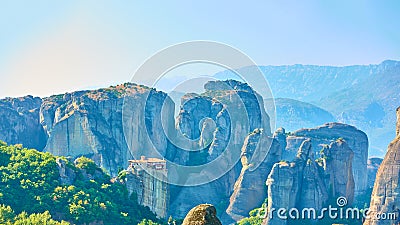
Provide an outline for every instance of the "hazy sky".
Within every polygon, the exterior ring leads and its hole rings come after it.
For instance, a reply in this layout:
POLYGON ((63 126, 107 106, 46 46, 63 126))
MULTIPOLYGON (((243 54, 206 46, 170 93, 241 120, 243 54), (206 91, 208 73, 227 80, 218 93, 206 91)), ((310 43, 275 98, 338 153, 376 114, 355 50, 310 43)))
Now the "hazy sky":
POLYGON ((250 1, 244 4, 237 1, 188 1, 184 2, 168 1, 72 1, 22 1, 0 1, 0 97, 9 96, 20 96, 29 94, 42 96, 85 88, 104 86, 129 81, 133 73, 144 60, 161 49, 176 43, 192 40, 211 40, 226 43, 240 49, 254 59, 259 65, 305 64, 331 65, 376 64, 386 59, 400 60, 400 1, 250 1))

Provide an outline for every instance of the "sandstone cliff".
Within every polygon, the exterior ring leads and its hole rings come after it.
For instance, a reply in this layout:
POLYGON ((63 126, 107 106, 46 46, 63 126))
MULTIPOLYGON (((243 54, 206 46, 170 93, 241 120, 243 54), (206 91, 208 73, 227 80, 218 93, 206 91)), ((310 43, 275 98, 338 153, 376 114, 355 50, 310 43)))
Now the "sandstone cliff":
POLYGON ((389 144, 387 153, 378 171, 371 199, 369 217, 364 223, 364 225, 387 225, 398 224, 400 221, 399 217, 400 207, 400 188, 399 184, 400 180, 400 119, 400 107, 397 110, 397 117, 396 138, 389 144), (395 213, 397 219, 379 219, 379 216, 386 215, 387 217, 391 213, 395 213))

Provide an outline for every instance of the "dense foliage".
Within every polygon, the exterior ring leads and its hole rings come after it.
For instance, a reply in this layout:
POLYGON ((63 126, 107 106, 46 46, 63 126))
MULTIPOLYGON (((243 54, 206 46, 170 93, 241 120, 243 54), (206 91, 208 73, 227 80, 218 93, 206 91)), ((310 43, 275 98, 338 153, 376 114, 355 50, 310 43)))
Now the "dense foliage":
POLYGON ((52 219, 50 213, 47 211, 43 213, 32 214, 28 215, 25 211, 20 214, 16 216, 13 210, 12 210, 10 206, 0 205, 0 224, 5 225, 43 225, 43 224, 50 225, 69 225, 70 223, 63 221, 59 222, 52 219))
POLYGON ((63 220, 76 224, 86 224, 94 222, 105 224, 138 224, 144 219, 158 221, 149 208, 138 205, 134 195, 129 196, 126 187, 119 183, 111 183, 109 176, 96 166, 92 160, 82 157, 76 160, 74 164, 63 158, 59 158, 74 175, 71 184, 65 184, 60 181, 60 174, 56 157, 48 153, 44 153, 29 149, 24 149, 21 145, 7 146, 4 142, 0 142, 0 204, 2 204, 0 211, 0 224, 66 224, 68 222, 56 222, 63 220), (30 223, 23 221, 32 221, 30 223))

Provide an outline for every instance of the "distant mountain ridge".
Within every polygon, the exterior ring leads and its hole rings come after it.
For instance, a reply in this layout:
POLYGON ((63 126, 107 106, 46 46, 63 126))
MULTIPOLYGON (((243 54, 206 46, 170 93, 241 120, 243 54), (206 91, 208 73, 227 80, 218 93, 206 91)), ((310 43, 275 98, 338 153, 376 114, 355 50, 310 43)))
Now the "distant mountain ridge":
MULTIPOLYGON (((394 137, 392 132, 396 119, 393 115, 400 101, 400 61, 386 60, 380 64, 374 65, 359 65, 338 67, 334 66, 297 65, 277 66, 260 66, 258 67, 264 74, 268 81, 274 97, 277 98, 288 98, 311 103, 328 111, 334 115, 338 122, 354 125, 367 132, 371 142, 370 149, 370 154, 377 155, 383 155, 387 145, 394 137)), ((217 79, 237 78, 237 76, 230 71, 223 71, 214 75, 217 79)), ((253 67, 247 67, 239 70, 240 73, 251 73, 256 69, 253 67)))
MULTIPOLYGON (((345 165, 331 164, 325 175, 332 174, 342 177, 342 172, 354 175, 346 177, 355 181, 355 185, 331 195, 345 193, 350 198, 363 194, 367 185, 367 169, 368 139, 365 133, 352 126, 338 123, 329 123, 322 126, 287 133, 282 129, 272 135, 269 116, 264 107, 262 96, 248 84, 232 80, 210 81, 204 85, 205 92, 200 94, 188 93, 181 97, 181 103, 176 105, 166 93, 142 85, 127 83, 102 89, 69 93, 36 99, 31 96, 21 98, 0 100, 0 118, 8 121, 1 131, 1 137, 12 144, 20 143, 27 145, 46 143, 44 148, 38 149, 60 156, 65 156, 75 159, 84 156, 90 158, 100 167, 113 176, 119 175, 121 169, 126 168, 129 159, 145 156, 168 159, 168 180, 171 184, 168 210, 174 218, 183 218, 189 209, 204 202, 214 204, 221 213, 221 220, 225 225, 247 216, 250 210, 261 205, 268 195, 265 183, 273 166, 283 160, 295 160, 303 143, 307 143, 307 157, 301 157, 298 168, 308 165, 314 167, 307 171, 299 170, 298 177, 309 174, 294 191, 305 190, 305 196, 311 206, 322 206, 313 193, 324 193, 324 202, 328 200, 328 187, 339 184, 334 179, 316 186, 314 182, 308 182, 320 172, 316 164, 322 159, 321 147, 329 145, 327 152, 343 150, 344 159, 338 156, 337 162, 345 162, 345 165), (38 142, 30 143, 29 137, 41 137, 38 142), (340 148, 336 148, 332 143, 346 141, 340 148), (208 165, 201 170, 190 170, 195 166, 208 165), (179 115, 174 117, 175 107, 179 107, 179 115), (209 167, 210 164, 219 165, 215 167, 209 167), (204 184, 198 181, 204 178, 204 184), (354 153, 354 158, 347 157, 354 153), (12 118, 8 115, 19 115, 12 118)), ((330 120, 334 117, 322 109, 307 103, 288 99, 276 99, 277 109, 283 119, 315 122, 326 117, 330 120)), ((274 197, 280 198, 280 194, 274 192, 274 197)), ((284 184, 286 179, 280 179, 284 184)))
MULTIPOLYGON (((298 130, 303 128, 314 127, 327 123, 336 121, 336 118, 332 114, 325 110, 319 107, 312 104, 292 99, 286 98, 275 98, 274 100, 276 111, 276 120, 275 124, 276 128, 282 127, 289 131, 293 131, 298 130)), ((272 105, 272 99, 265 99, 264 102, 268 113, 272 105)))

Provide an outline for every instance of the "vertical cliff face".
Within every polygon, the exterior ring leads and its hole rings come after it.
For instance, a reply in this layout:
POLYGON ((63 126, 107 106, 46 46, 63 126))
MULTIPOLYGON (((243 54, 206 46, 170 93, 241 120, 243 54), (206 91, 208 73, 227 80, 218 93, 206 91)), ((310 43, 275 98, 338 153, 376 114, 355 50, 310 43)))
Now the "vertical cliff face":
MULTIPOLYGON (((345 140, 348 146, 354 153, 352 165, 353 169, 353 175, 355 183, 355 195, 357 196, 362 194, 366 192, 367 186, 367 171, 368 149, 368 138, 365 133, 352 126, 344 124, 338 123, 329 123, 322 126, 316 128, 310 129, 304 129, 297 131, 292 134, 295 137, 306 137, 311 139, 313 143, 313 148, 314 152, 318 155, 323 145, 329 145, 332 140, 342 139, 345 140)), ((298 143, 297 138, 288 138, 288 142, 292 140, 298 143)), ((292 149, 295 144, 288 143, 287 146, 292 146, 292 149)))
POLYGON ((330 143, 324 150, 324 160, 315 160, 314 152, 312 148, 312 140, 306 139, 301 145, 294 160, 290 162, 282 161, 274 165, 269 175, 266 183, 268 187, 268 201, 267 216, 264 222, 269 225, 286 225, 288 221, 278 217, 276 210, 283 208, 287 210, 295 208, 300 211, 305 208, 312 208, 318 211, 327 206, 328 200, 343 196, 347 197, 351 203, 354 196, 354 181, 352 173, 353 152, 344 141, 340 140, 330 143))
POLYGON ((183 144, 186 149, 178 150, 175 160, 178 164, 185 165, 202 164, 215 158, 221 153, 219 149, 223 149, 227 147, 231 126, 229 118, 224 111, 223 104, 207 96, 185 95, 182 99, 182 105, 177 119, 176 128, 182 134, 184 138, 177 138, 178 144, 183 144), (202 149, 202 152, 190 152, 189 149, 202 149), (218 143, 221 147, 218 149, 210 146, 213 142, 213 147, 218 143), (185 144, 189 140, 191 141, 190 145, 185 144))
POLYGON ((233 192, 230 198, 230 203, 226 211, 233 219, 237 221, 247 216, 251 210, 260 206, 264 201, 267 196, 267 191, 264 186, 264 184, 273 165, 281 159, 281 148, 278 141, 268 136, 259 130, 256 130, 247 137, 243 145, 241 161, 242 167, 241 173, 236 181, 233 192), (259 152, 264 152, 268 152, 259 167, 254 170, 250 170, 254 166, 252 162, 252 158, 262 157, 259 152), (270 147, 269 149, 262 149, 270 147))
POLYGON ((170 195, 169 190, 169 186, 166 182, 168 172, 166 166, 166 161, 161 159, 153 158, 147 158, 143 156, 141 159, 135 160, 130 160, 130 166, 128 167, 126 179, 125 183, 128 190, 129 194, 135 193, 137 197, 138 204, 149 207, 151 211, 155 213, 159 218, 165 218, 168 216, 169 198, 170 195))
MULTIPOLYGON (((190 152, 178 149, 174 161, 184 165, 191 165, 202 164, 213 161, 223 153, 230 155, 236 154, 238 160, 240 157, 241 149, 246 138, 250 132, 256 129, 261 129, 266 136, 271 135, 269 122, 269 118, 264 109, 262 99, 249 85, 233 80, 226 81, 216 81, 205 83, 205 92, 200 95, 190 94, 183 96, 181 108, 177 120, 177 129, 186 137, 192 141, 190 148, 201 149, 197 151, 190 152)), ((225 211, 229 204, 229 199, 234 190, 234 185, 241 172, 242 164, 230 161, 228 156, 224 162, 234 167, 216 180, 206 184, 192 187, 175 187, 171 188, 171 212, 174 217, 183 217, 188 210, 196 205, 207 202, 215 204, 224 211, 225 211), (190 202, 186 199, 191 196, 190 202)), ((258 159, 261 157, 250 157, 250 153, 247 159, 257 166, 261 164, 263 159, 258 159)), ((263 185, 257 187, 250 185, 246 178, 246 185, 257 193, 262 193, 263 185)), ((272 143, 262 139, 267 151, 272 143)), ((266 181, 258 178, 257 182, 264 182, 266 181)), ((259 198, 251 203, 260 202, 259 198)), ((262 172, 254 173, 254 176, 261 174, 262 172)), ((241 211, 240 214, 248 214, 241 211)), ((245 197, 239 194, 240 198, 245 197)), ((250 204, 244 207, 247 209, 250 204)), ((253 196, 263 196, 258 194, 253 196)))
POLYGON ((400 207, 400 141, 400 107, 397 110, 397 117, 396 138, 389 144, 387 153, 378 171, 371 199, 369 217, 364 223, 364 225, 387 225, 396 224, 400 221, 399 217, 400 207), (395 213, 396 217, 395 219, 379 219, 378 215, 389 215, 389 213, 395 213))
POLYGON ((343 196, 348 200, 348 204, 351 204, 353 202, 355 189, 355 185, 352 166, 354 154, 345 141, 340 139, 334 142, 333 142, 325 148, 323 150, 323 154, 324 168, 326 180, 327 187, 331 193, 330 194, 331 197, 339 197, 343 196))
POLYGON ((225 149, 232 148, 240 150, 247 135, 256 128, 262 129, 270 135, 270 129, 269 118, 263 107, 263 100, 251 87, 246 84, 232 80, 225 81, 211 81, 205 84, 205 92, 201 95, 190 94, 183 96, 181 108, 177 118, 176 127, 183 136, 193 141, 188 148, 195 149, 202 149, 205 151, 194 152, 190 154, 186 151, 178 151, 175 161, 185 165, 192 163, 190 158, 196 159, 201 163, 210 162, 217 158, 225 149))
MULTIPOLYGON (((165 115, 173 115, 173 102, 168 100, 166 94, 141 86, 127 83, 113 87, 90 91, 84 91, 50 97, 43 100, 40 112, 40 119, 48 137, 47 145, 44 150, 57 155, 76 157, 83 155, 90 157, 100 166, 115 175, 119 168, 126 168, 128 160, 132 158, 132 154, 129 150, 128 146, 139 155, 149 155, 144 151, 156 148, 164 157, 168 142, 161 121, 161 109, 165 101, 165 109, 171 111, 165 115), (124 106, 124 96, 129 99, 124 106), (123 116, 123 110, 128 116, 123 116), (126 143, 125 134, 128 138, 126 143)), ((171 116, 169 126, 173 128, 173 120, 171 116)))
POLYGON ((18 98, 7 98, 0 101, 0 139, 10 144, 23 144, 24 147, 41 150, 45 147, 47 138, 43 129, 39 121, 39 109, 42 101, 40 98, 29 96, 18 98))
POLYGON ((275 164, 267 179, 268 193, 268 207, 267 211, 268 215, 264 222, 269 225, 283 225, 287 224, 287 220, 279 219, 275 210, 282 208, 287 209, 296 208, 301 209, 307 207, 314 207, 316 210, 321 209, 328 199, 329 196, 323 180, 318 166, 313 159, 313 155, 310 139, 304 141, 298 151, 296 158, 291 163, 287 162, 282 162, 275 164))

